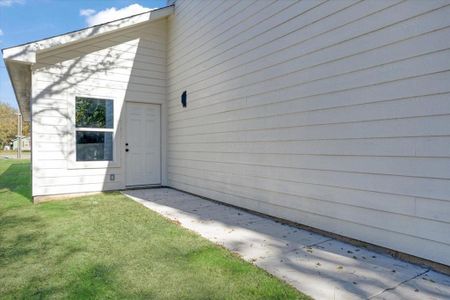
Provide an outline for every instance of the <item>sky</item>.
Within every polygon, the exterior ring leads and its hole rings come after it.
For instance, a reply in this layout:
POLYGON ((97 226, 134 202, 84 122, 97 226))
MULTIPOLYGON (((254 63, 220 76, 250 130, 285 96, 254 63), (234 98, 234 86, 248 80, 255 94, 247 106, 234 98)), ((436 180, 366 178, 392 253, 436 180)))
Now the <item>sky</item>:
MULTIPOLYGON (((1 49, 56 35, 94 25, 152 9, 165 6, 167 0, 0 0, 0 47, 1 49)), ((5 102, 17 108, 17 104, 11 84, 2 58, 0 60, 0 102, 5 102)))

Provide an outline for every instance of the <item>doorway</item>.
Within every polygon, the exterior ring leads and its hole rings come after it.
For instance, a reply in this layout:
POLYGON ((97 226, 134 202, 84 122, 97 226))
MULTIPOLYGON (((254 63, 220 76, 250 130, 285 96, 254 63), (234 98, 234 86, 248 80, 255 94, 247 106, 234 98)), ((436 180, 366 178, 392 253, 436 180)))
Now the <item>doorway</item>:
POLYGON ((126 183, 126 187, 154 185, 161 185, 161 106, 154 104, 127 102, 126 107, 126 134, 125 139, 126 183))

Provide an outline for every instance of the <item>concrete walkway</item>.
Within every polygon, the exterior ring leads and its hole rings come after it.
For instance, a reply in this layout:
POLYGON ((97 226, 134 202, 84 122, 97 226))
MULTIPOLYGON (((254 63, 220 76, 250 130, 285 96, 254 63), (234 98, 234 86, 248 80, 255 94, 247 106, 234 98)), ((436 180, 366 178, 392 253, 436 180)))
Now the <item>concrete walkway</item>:
POLYGON ((450 277, 445 275, 374 252, 287 225, 235 208, 223 205, 171 189, 160 189, 132 190, 123 193, 134 200, 189 229, 214 242, 221 245, 238 254, 244 259, 251 262, 289 283, 301 291, 317 299, 450 299, 450 277))

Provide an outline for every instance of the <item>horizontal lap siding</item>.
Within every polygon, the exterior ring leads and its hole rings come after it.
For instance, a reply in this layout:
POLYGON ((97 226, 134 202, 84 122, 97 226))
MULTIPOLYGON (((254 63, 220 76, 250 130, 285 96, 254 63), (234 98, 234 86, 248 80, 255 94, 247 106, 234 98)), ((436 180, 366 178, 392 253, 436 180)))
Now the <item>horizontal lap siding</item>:
POLYGON ((69 103, 77 95, 105 98, 114 97, 117 116, 121 116, 125 101, 138 101, 160 103, 165 102, 166 92, 166 68, 167 20, 162 20, 103 36, 90 40, 38 54, 33 73, 33 191, 34 196, 56 194, 98 191, 124 188, 125 184, 124 172, 123 141, 122 125, 117 126, 116 137, 118 165, 99 168, 73 168, 68 161, 71 157, 69 144, 74 132, 71 122, 71 111, 69 103), (110 180, 110 174, 115 174, 115 181, 110 180))
POLYGON ((450 242, 448 235, 450 228, 450 21, 450 1, 193 1, 177 0, 175 15, 169 18, 168 58, 168 179, 171 186, 197 194, 440 262, 449 265, 450 242), (180 106, 180 95, 186 89, 188 96, 187 109, 180 106))

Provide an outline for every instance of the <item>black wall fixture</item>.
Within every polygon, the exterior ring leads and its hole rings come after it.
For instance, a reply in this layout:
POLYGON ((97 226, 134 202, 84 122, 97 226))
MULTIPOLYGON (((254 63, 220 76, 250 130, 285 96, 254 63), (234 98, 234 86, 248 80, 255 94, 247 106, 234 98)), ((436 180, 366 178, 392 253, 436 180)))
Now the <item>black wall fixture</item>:
POLYGON ((188 92, 184 91, 181 96, 181 102, 183 107, 186 107, 187 105, 187 93, 188 92))

